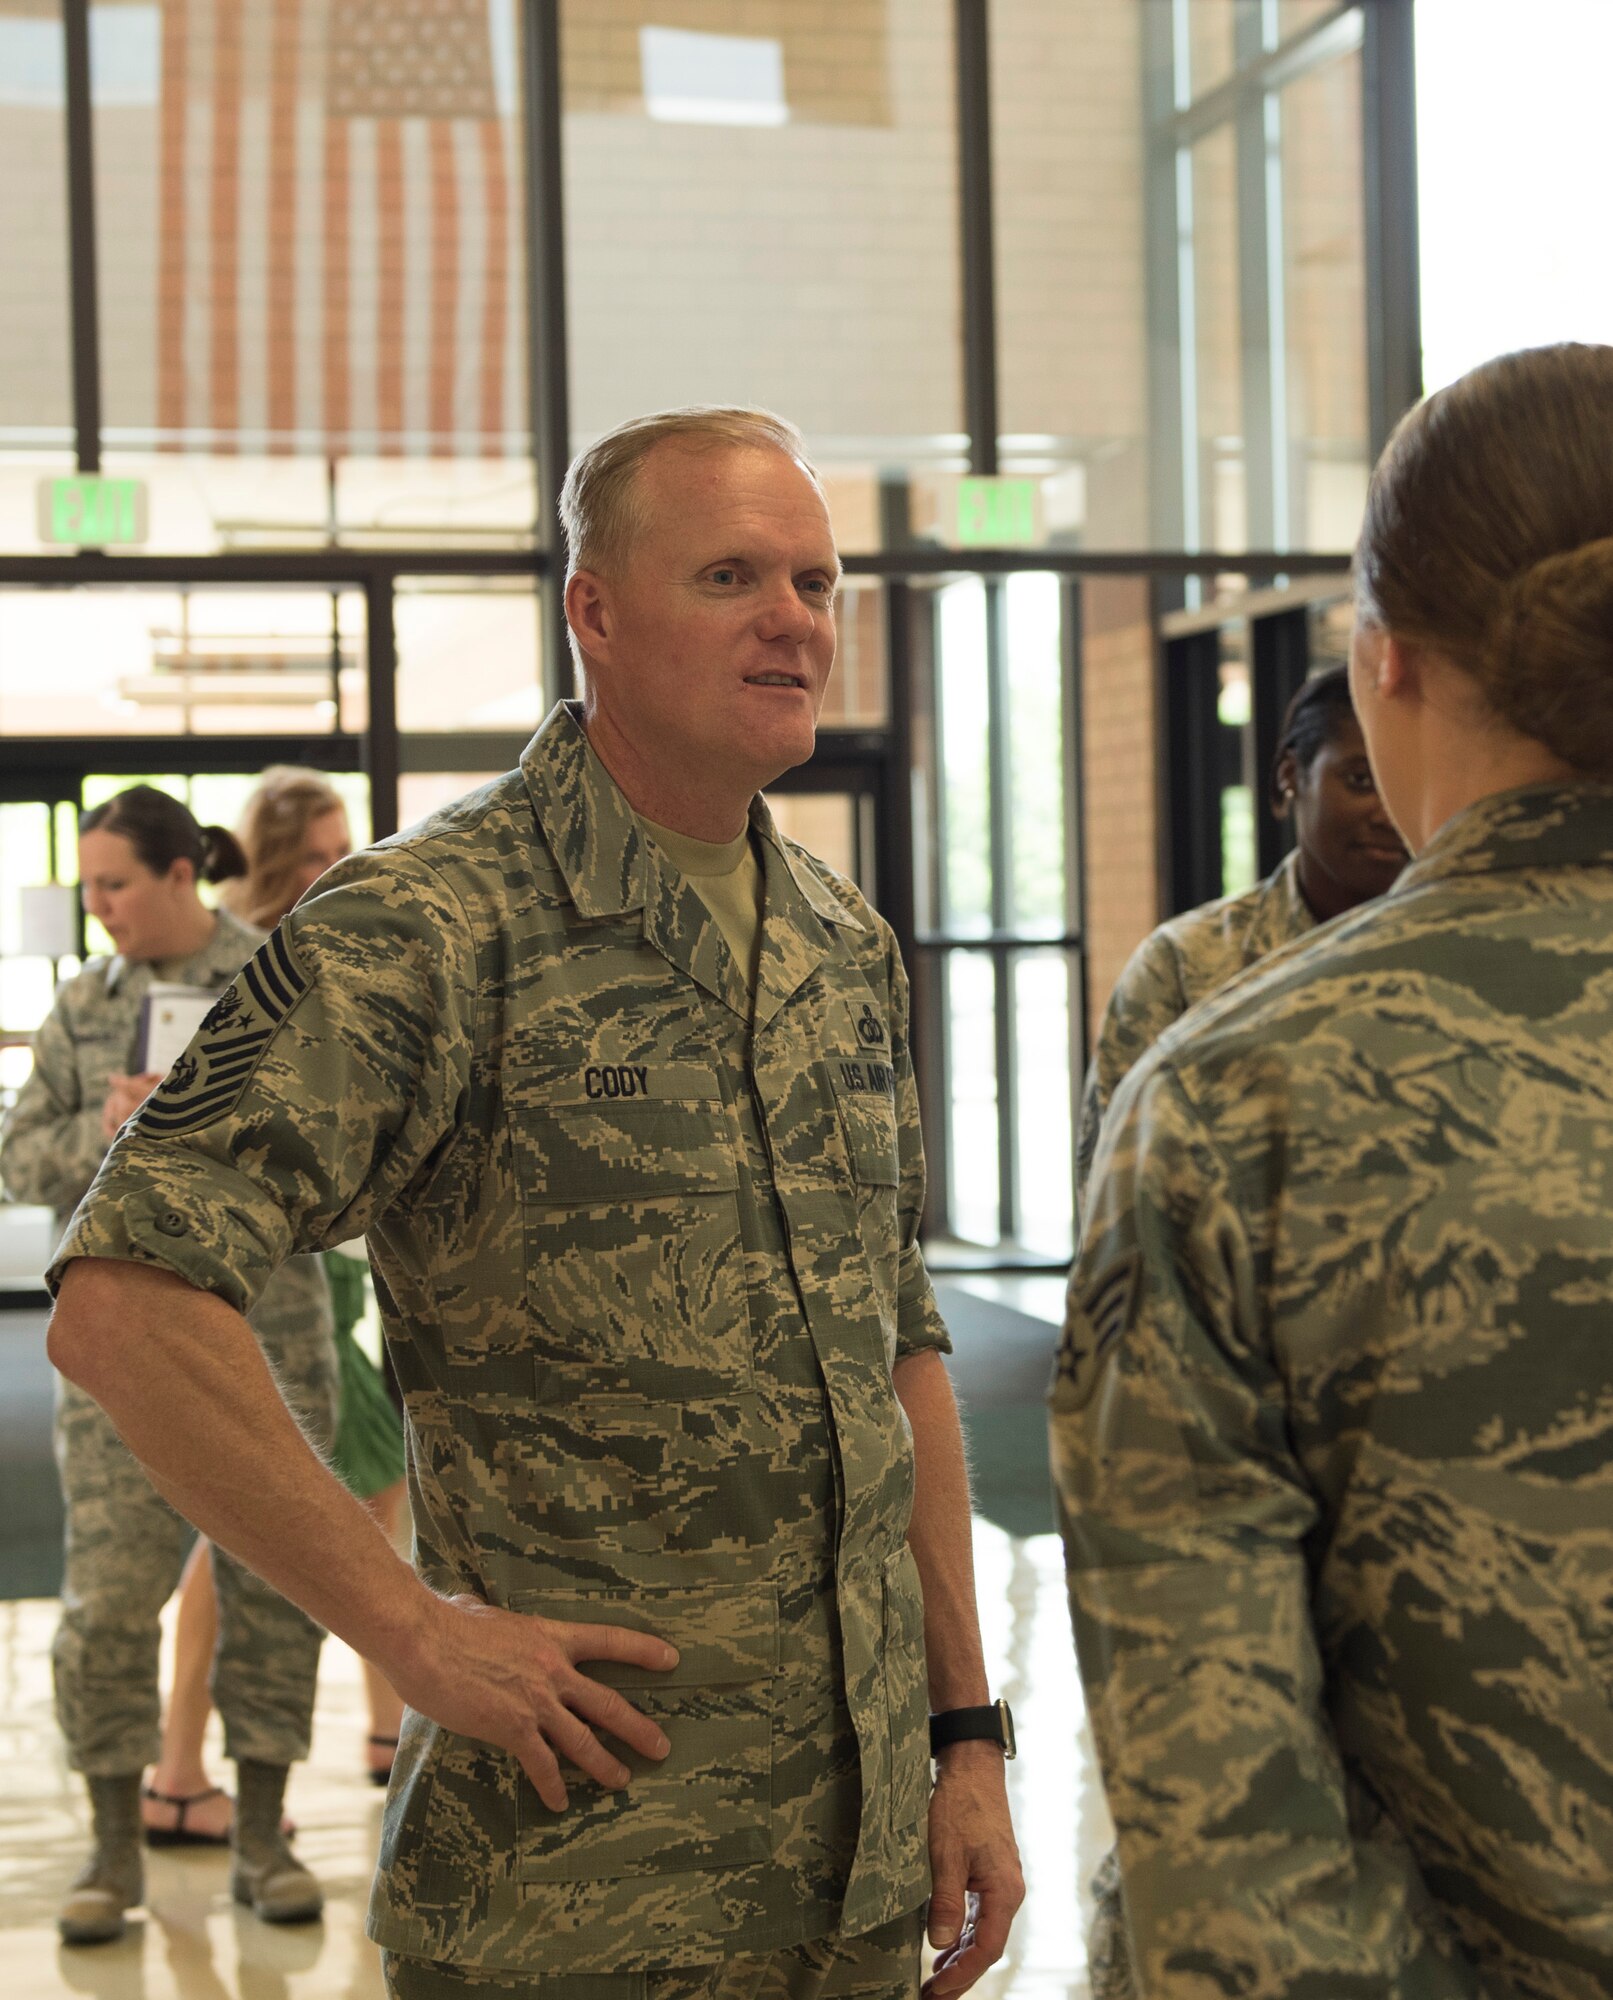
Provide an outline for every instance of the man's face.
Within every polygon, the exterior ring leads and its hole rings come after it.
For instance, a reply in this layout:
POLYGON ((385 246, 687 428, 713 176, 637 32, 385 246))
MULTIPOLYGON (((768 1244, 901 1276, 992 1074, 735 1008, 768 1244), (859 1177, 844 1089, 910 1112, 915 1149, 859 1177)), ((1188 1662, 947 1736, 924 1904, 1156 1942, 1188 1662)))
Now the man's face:
POLYGON ((643 760, 676 760, 688 778, 745 796, 809 758, 836 647, 834 605, 840 567, 822 494, 798 462, 776 449, 725 447, 693 451, 668 441, 655 447, 638 466, 635 498, 642 525, 597 588, 609 646, 603 659, 590 659, 589 703, 643 760))

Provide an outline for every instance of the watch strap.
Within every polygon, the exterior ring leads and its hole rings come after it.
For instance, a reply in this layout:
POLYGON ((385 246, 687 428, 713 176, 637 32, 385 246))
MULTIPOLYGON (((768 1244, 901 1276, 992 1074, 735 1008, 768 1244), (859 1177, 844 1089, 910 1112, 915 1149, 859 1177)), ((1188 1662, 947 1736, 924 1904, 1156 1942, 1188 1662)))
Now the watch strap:
POLYGON ((932 1713, 929 1719, 930 1747, 932 1757, 945 1748, 958 1742, 980 1740, 996 1742, 1010 1760, 1016 1755, 1016 1743, 1012 1714, 1006 1701, 1000 1699, 989 1705, 959 1708, 932 1713))

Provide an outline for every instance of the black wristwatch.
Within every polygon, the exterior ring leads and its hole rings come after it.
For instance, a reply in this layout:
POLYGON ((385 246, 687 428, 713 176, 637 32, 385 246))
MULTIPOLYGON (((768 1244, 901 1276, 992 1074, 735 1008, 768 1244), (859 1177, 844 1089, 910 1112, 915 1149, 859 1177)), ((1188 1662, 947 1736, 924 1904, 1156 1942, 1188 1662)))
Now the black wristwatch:
POLYGON ((994 1742, 1001 1748, 1006 1759, 1013 1759, 1018 1752, 1012 1715, 1006 1700, 998 1699, 995 1703, 985 1706, 959 1708, 930 1714, 929 1722, 930 1746, 932 1758, 942 1749, 961 1741, 982 1740, 994 1742))

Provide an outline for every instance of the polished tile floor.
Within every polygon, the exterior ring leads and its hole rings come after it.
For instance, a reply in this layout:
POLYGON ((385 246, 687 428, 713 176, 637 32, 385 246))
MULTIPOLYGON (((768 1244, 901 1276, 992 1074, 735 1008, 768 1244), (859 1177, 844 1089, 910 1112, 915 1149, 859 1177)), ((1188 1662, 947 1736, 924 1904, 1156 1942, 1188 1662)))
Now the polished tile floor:
MULTIPOLYGON (((224 1854, 147 1855, 147 1906, 118 1945, 68 1951, 58 1944, 54 1908, 81 1857, 87 1824, 81 1791, 65 1765, 51 1717, 48 1650, 57 1608, 45 1600, 0 1602, 0 1991, 7 2000, 38 2000, 70 1991, 116 2000, 377 2000, 382 1991, 377 1954, 363 1935, 363 1919, 381 1815, 380 1797, 359 1771, 364 1711, 357 1661, 339 1642, 326 1648, 312 1758, 294 1774, 288 1805, 299 1824, 298 1850, 327 1887, 324 1923, 285 1931, 264 1926, 230 1902, 224 1854)), ((1005 1961, 976 1989, 982 2000, 1084 2000, 1085 1887, 1109 1833, 1071 1655, 1059 1546, 1054 1536, 1015 1537, 978 1520, 975 1556, 991 1680, 1015 1708, 1023 1754, 1011 1768, 1012 1798, 1030 1891, 1005 1961)))

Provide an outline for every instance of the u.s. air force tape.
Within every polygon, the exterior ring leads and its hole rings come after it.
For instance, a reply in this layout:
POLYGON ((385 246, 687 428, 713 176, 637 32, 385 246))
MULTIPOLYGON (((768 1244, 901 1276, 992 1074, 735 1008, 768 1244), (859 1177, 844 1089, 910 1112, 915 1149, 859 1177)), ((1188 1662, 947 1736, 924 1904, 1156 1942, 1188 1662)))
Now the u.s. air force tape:
POLYGON ((239 1100, 273 1035, 311 985, 283 931, 277 931, 243 967, 203 1020, 195 1038, 136 1116, 139 1127, 152 1136, 169 1136, 197 1129, 229 1111, 239 1100))

